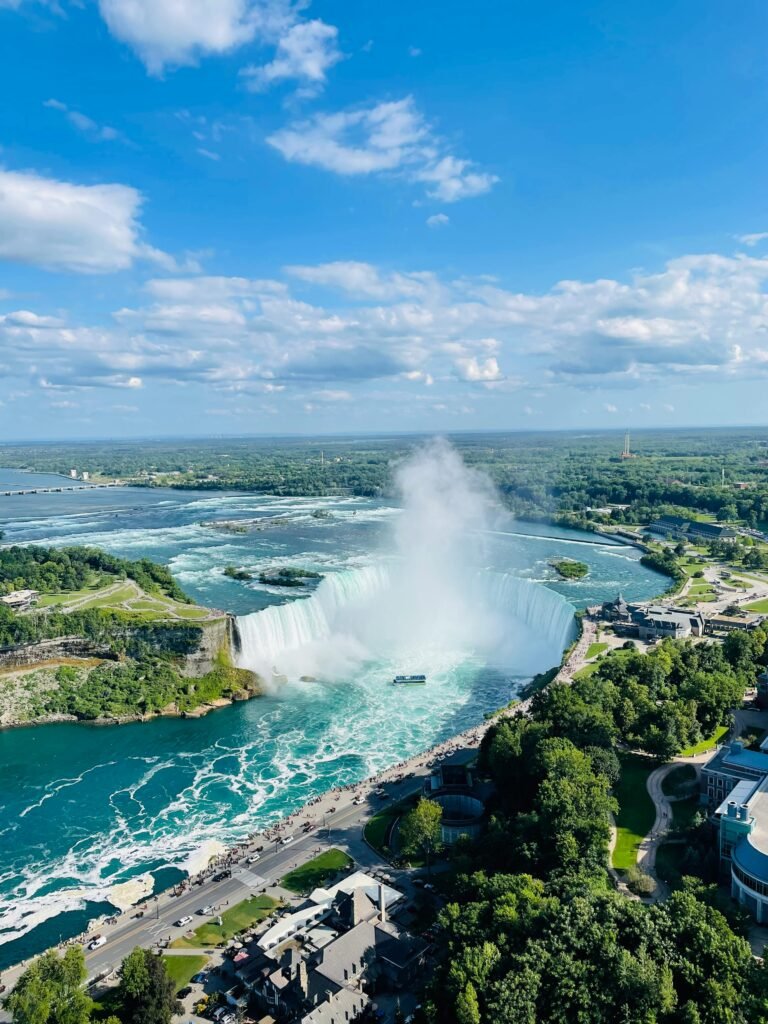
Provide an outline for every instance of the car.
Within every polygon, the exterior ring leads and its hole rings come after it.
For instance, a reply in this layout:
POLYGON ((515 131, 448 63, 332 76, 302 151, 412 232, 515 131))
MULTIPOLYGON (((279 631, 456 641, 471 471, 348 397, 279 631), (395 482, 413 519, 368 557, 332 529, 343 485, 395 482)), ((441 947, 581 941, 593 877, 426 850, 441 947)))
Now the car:
POLYGON ((203 971, 204 972, 199 972, 192 977, 191 981, 196 984, 204 984, 207 980, 207 972, 203 971))
POLYGON ((365 802, 364 801, 362 797, 357 797, 352 800, 353 805, 361 805, 365 802))
POLYGON ((197 914, 201 916, 205 916, 209 915, 213 912, 214 908, 210 905, 206 905, 198 910, 197 914))
POLYGON ((260 853, 254 853, 246 859, 246 863, 251 864, 255 863, 260 860, 260 853))
POLYGON ((220 1006, 213 1011, 211 1015, 213 1020, 218 1022, 221 1018, 223 1016, 228 1012, 228 1008, 224 1006, 220 1006))
POLYGON ((423 887, 424 887, 424 889, 430 892, 434 892, 435 890, 435 886, 431 883, 425 883, 423 887))
POLYGON ((288 845, 294 841, 294 837, 290 835, 283 837, 280 841, 281 845, 288 845))
POLYGON ((101 947, 106 944, 107 940, 106 936, 101 935, 97 935, 89 942, 88 947, 89 950, 95 950, 101 947))
POLYGON ((212 881, 217 882, 230 878, 232 875, 231 869, 224 869, 213 876, 212 881))
POLYGON ((235 1013, 230 1010, 230 1011, 224 1013, 219 1019, 219 1024, 232 1024, 236 1021, 236 1017, 235 1013))
POLYGON ((192 921, 192 917, 189 915, 185 915, 180 918, 176 921, 174 923, 176 927, 184 927, 192 921))
POLYGON ((183 999, 190 995, 192 991, 192 987, 188 985, 180 989, 176 994, 176 999, 183 999))

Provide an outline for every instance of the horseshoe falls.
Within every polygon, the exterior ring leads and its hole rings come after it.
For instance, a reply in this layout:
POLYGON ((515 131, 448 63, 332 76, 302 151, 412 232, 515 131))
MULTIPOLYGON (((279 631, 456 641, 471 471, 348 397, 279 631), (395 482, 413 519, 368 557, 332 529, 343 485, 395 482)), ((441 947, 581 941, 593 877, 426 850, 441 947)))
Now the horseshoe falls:
MULTIPOLYGON (((519 523, 505 533, 475 528, 472 493, 459 487, 459 520, 444 518, 442 507, 456 504, 427 473, 434 490, 412 492, 411 505, 426 512, 406 519, 399 504, 355 498, 316 499, 162 491, 97 491, 24 498, 24 520, 18 517, 18 499, 0 497, 0 521, 8 543, 91 544, 128 558, 148 557, 169 566, 183 588, 197 601, 238 614, 242 660, 282 676, 263 698, 235 704, 197 720, 163 719, 145 724, 99 727, 66 723, 0 731, 0 969, 84 928, 90 918, 110 910, 126 882, 164 887, 183 875, 213 843, 230 843, 294 810, 319 793, 360 779, 481 721, 485 713, 506 704, 531 673, 557 663, 573 629, 573 609, 614 597, 620 589, 631 601, 649 598, 663 587, 663 580, 639 564, 639 552, 572 531, 519 523), (325 576, 315 590, 278 591, 258 582, 259 575, 284 565, 310 568, 325 576), (201 524, 208 520, 262 517, 273 525, 261 532, 225 533, 201 524), (560 581, 548 565, 549 558, 582 557, 591 571, 580 581, 560 581), (406 689, 390 685, 394 674, 424 671, 427 685, 406 689), (223 575, 228 564, 248 569, 254 580, 242 583, 223 575), (319 506, 330 515, 312 516, 319 506)), ((440 476, 456 491, 451 469, 443 460, 440 476)))
POLYGON ((397 570, 380 564, 336 573, 324 580, 312 596, 237 618, 237 631, 239 638, 238 665, 258 672, 268 683, 275 677, 310 675, 328 676, 351 668, 356 662, 393 664, 397 671, 429 672, 429 661, 439 649, 441 661, 450 649, 458 661, 481 653, 497 669, 511 668, 516 674, 533 673, 549 667, 575 634, 574 608, 563 596, 547 587, 510 574, 488 571, 477 574, 465 584, 462 620, 472 624, 472 635, 457 644, 454 623, 446 632, 433 620, 432 629, 422 630, 421 635, 435 633, 440 645, 427 639, 415 647, 408 642, 412 623, 407 602, 397 599, 397 570), (426 658, 426 663, 403 664, 407 657, 426 658))

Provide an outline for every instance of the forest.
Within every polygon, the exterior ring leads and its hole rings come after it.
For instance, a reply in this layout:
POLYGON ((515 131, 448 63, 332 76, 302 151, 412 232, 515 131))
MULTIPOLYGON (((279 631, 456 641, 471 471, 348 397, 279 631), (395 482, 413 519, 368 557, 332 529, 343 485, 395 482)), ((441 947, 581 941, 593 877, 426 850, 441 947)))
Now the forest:
POLYGON ((30 720, 60 715, 72 716, 83 721, 111 718, 117 719, 156 714, 170 707, 180 713, 222 698, 230 699, 237 694, 252 696, 257 690, 256 678, 250 671, 234 668, 224 658, 203 676, 192 678, 182 676, 175 666, 167 660, 149 657, 117 664, 106 662, 89 670, 70 665, 61 665, 56 671, 57 687, 38 691, 30 720))
MULTIPOLYGON (((488 472, 509 508, 518 516, 549 517, 561 515, 583 521, 586 509, 602 510, 611 505, 625 505, 629 508, 589 512, 586 522, 645 523, 661 511, 700 512, 753 525, 768 521, 768 430, 752 429, 638 431, 631 436, 632 458, 622 458, 623 431, 482 433, 448 435, 468 463, 488 472)), ((0 446, 0 464, 10 468, 65 473, 74 465, 89 470, 92 476, 122 479, 138 485, 211 490, 253 490, 271 494, 391 496, 394 466, 425 438, 412 435, 387 437, 251 438, 185 441, 89 442, 0 446)))
POLYGON ((31 589, 47 594, 81 590, 106 576, 103 582, 108 583, 116 579, 133 579, 146 593, 162 595, 184 603, 190 601, 178 585, 168 569, 147 559, 133 561, 120 558, 99 549, 82 547, 55 548, 38 546, 11 546, 0 549, 0 595, 23 589, 31 589))
POLYGON ((744 919, 737 910, 727 918, 717 907, 716 888, 690 877, 666 901, 647 906, 616 892, 606 876, 611 814, 617 807, 611 791, 619 778, 623 751, 640 747, 663 760, 693 736, 722 721, 766 658, 765 639, 733 634, 722 647, 667 640, 648 656, 628 648, 604 659, 596 675, 541 692, 534 700, 529 714, 498 719, 483 737, 478 767, 496 783, 488 830, 478 843, 466 842, 457 852, 447 906, 439 913, 436 943, 438 965, 425 1002, 425 1018, 433 1024, 547 1024, 578 1021, 600 1024, 764 1024, 768 1019, 768 968, 754 957, 744 937, 744 919))

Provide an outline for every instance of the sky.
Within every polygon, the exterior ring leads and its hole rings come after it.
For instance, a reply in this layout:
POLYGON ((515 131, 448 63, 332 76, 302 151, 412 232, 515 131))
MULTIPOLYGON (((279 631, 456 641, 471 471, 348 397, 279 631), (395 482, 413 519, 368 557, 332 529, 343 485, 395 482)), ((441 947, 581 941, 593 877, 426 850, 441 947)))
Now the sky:
POLYGON ((0 0, 0 441, 89 437, 676 426, 764 424, 768 418, 768 217, 765 167, 768 148, 768 6, 761 0, 610 0, 476 0, 470 5, 447 0, 0 0))

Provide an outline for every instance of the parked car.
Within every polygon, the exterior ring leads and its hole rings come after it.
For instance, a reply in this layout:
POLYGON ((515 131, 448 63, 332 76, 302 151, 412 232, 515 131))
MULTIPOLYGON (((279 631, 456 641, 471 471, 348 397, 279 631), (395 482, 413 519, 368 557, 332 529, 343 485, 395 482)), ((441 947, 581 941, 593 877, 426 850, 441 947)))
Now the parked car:
POLYGON ((187 985, 178 991, 176 994, 177 999, 183 999, 190 995, 192 991, 191 986, 187 985))
POLYGON ((207 972, 199 972, 192 977, 192 982, 198 984, 204 984, 207 980, 207 972))
POLYGON ((176 927, 184 927, 192 921, 192 917, 189 915, 185 915, 180 918, 174 923, 176 927))

